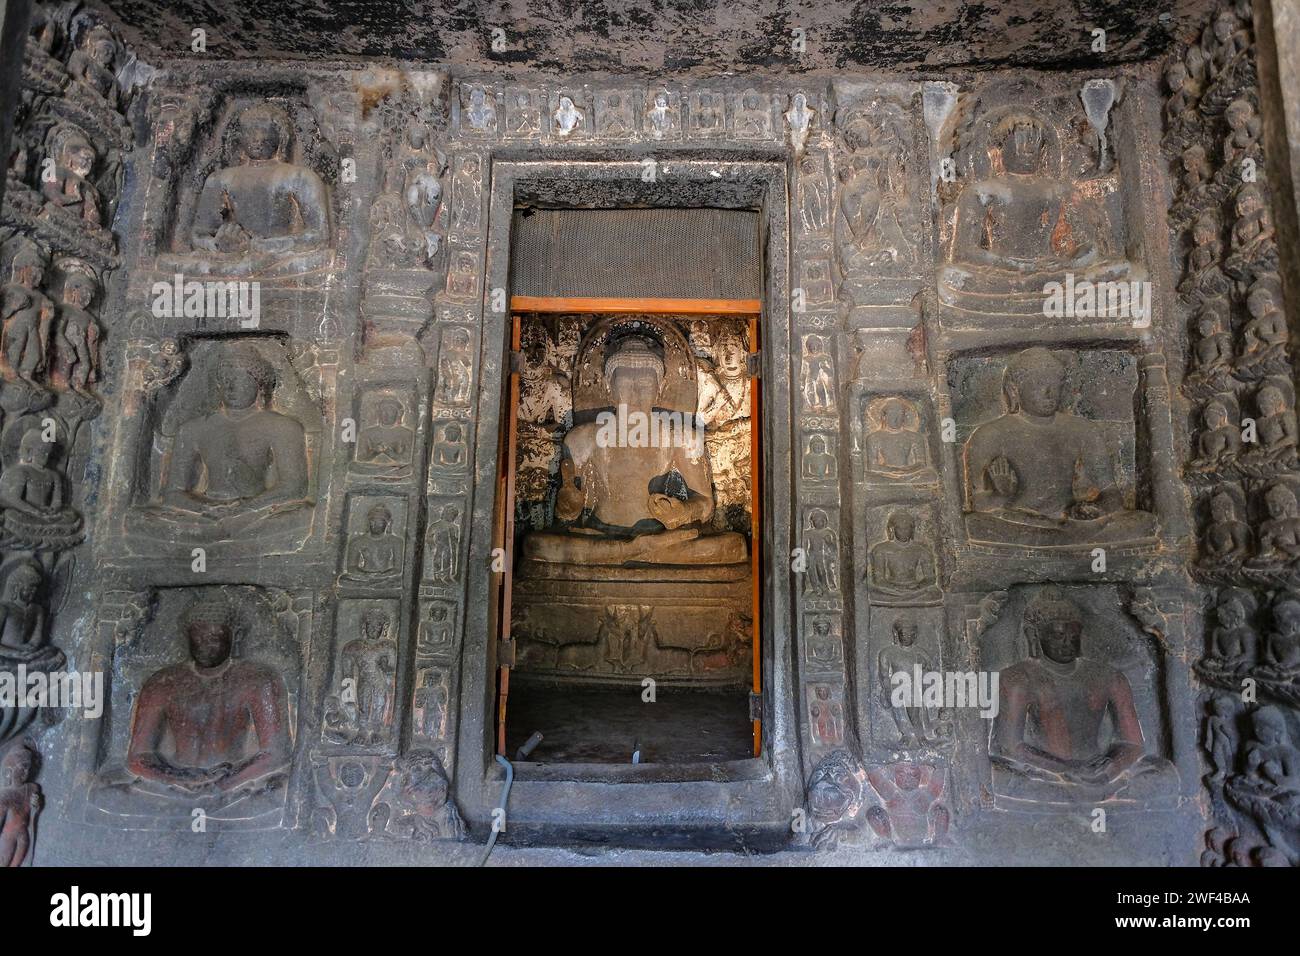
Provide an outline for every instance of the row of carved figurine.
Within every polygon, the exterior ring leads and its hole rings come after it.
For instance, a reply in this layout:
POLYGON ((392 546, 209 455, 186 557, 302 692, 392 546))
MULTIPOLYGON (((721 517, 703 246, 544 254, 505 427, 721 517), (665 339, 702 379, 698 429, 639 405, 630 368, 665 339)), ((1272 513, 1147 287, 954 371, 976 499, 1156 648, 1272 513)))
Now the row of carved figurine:
POLYGON ((1297 425, 1289 379, 1278 376, 1267 380, 1254 392, 1253 403, 1258 411, 1252 426, 1244 429, 1234 413, 1238 406, 1236 398, 1230 394, 1220 394, 1209 399, 1202 407, 1203 428, 1197 442, 1197 457, 1188 464, 1188 473, 1223 474, 1234 472, 1250 477, 1265 477, 1292 469, 1297 465, 1297 425))
POLYGON ((1269 570, 1281 569, 1300 558, 1300 511, 1295 488, 1288 478, 1279 478, 1255 492, 1267 516, 1260 522, 1257 547, 1255 534, 1250 525, 1239 518, 1239 511, 1244 508, 1245 498, 1237 485, 1225 483, 1217 486, 1209 498, 1209 519, 1204 532, 1199 563, 1202 568, 1229 570, 1242 567, 1269 570))

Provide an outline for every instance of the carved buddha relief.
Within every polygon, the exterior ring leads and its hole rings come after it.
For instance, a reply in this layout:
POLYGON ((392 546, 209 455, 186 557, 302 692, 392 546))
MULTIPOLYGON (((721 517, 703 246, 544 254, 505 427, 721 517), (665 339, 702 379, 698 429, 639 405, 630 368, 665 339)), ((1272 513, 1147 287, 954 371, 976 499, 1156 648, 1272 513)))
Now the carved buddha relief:
POLYGON ((160 826, 188 827, 195 807, 217 820, 260 827, 280 825, 292 753, 303 648, 303 612, 288 593, 243 587, 164 590, 144 621, 127 620, 118 635, 111 689, 111 707, 130 719, 114 722, 104 740, 98 770, 91 786, 90 802, 98 819, 145 818, 160 826))
MULTIPOLYGON (((1092 804, 1109 799, 1142 801, 1176 792, 1178 774, 1170 762, 1152 751, 1159 729, 1147 723, 1129 677, 1117 662, 1144 667, 1142 681, 1148 680, 1150 661, 1124 636, 1129 627, 1116 631, 1055 585, 1047 585, 1025 593, 1018 622, 1019 639, 1015 662, 1001 668, 999 708, 991 729, 989 749, 995 793, 1015 800, 1046 804, 1092 804)), ((997 664, 986 649, 985 665, 997 664)), ((1004 639, 997 654, 1011 651, 1004 639)), ((1012 629, 1004 623, 1003 630, 1009 636, 1012 629)))
POLYGON ((1006 94, 1018 102, 978 112, 961 133, 958 160, 962 173, 944 225, 948 263, 939 271, 940 302, 968 314, 1043 317, 1048 284, 1128 280, 1133 269, 1123 256, 1122 220, 1114 203, 1116 169, 1102 169, 1108 159, 1066 140, 1064 117, 1078 108, 1077 100, 1053 104, 1022 92, 1006 94))
POLYGON ((151 424, 148 499, 135 508, 134 527, 169 540, 180 538, 215 541, 307 525, 315 499, 315 455, 322 428, 319 407, 307 392, 287 352, 286 343, 277 338, 195 340, 190 347, 190 370, 159 397, 151 424))
POLYGON ((304 162, 289 113, 277 103, 261 102, 238 107, 230 116, 223 130, 221 155, 214 169, 207 173, 185 233, 186 245, 195 251, 176 260, 194 271, 214 271, 232 274, 271 274, 300 271, 320 266, 333 237, 330 191, 319 173, 304 162))
POLYGON ((1069 353, 1034 347, 986 366, 983 373, 984 405, 992 406, 994 376, 1000 377, 999 403, 984 412, 964 443, 967 529, 972 540, 1030 546, 1051 547, 1149 539, 1156 533, 1155 517, 1133 505, 1132 452, 1134 439, 1132 399, 1137 379, 1131 360, 1118 353, 1069 353), (1089 376, 1088 370, 1114 369, 1111 358, 1120 358, 1120 371, 1108 371, 1106 421, 1083 417, 1072 410, 1078 403, 1099 404, 1102 382, 1089 376))

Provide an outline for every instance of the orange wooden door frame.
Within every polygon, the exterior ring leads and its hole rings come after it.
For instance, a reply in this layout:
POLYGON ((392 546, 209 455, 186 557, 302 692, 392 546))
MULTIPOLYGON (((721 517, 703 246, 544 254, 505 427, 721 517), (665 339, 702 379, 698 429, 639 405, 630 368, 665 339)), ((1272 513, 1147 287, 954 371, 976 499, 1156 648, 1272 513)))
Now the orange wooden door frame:
MULTIPOLYGON (((501 543, 503 568, 501 581, 498 649, 512 648, 512 594, 515 505, 515 487, 518 427, 518 408, 520 397, 520 373, 515 360, 521 346, 521 319, 515 312, 512 316, 508 414, 505 455, 501 457, 505 464, 503 493, 504 513, 502 522, 503 536, 501 543)), ((506 756, 506 726, 510 676, 513 659, 508 662, 499 662, 497 753, 506 756)))

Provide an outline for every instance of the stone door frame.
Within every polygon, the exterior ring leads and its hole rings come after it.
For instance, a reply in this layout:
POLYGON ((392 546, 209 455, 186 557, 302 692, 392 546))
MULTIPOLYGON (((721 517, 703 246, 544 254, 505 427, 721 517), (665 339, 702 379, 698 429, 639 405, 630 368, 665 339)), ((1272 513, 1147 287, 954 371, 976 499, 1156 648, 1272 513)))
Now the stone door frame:
POLYGON ((495 760, 497 645, 495 612, 498 577, 490 572, 509 343, 509 249, 514 207, 520 201, 573 206, 713 206, 758 209, 763 232, 764 266, 761 330, 763 542, 763 740, 761 756, 715 765, 707 778, 671 766, 527 768, 515 777, 507 828, 516 840, 632 839, 640 832, 662 843, 779 844, 789 837, 791 817, 804 800, 796 709, 793 593, 785 559, 793 545, 793 492, 792 335, 789 304, 789 157, 782 151, 754 151, 723 160, 685 151, 654 154, 659 173, 653 182, 644 181, 645 153, 631 150, 614 155, 557 158, 553 152, 527 158, 501 150, 491 160, 491 193, 483 303, 484 322, 468 565, 470 571, 462 662, 456 800, 473 827, 490 826, 505 774, 495 760))

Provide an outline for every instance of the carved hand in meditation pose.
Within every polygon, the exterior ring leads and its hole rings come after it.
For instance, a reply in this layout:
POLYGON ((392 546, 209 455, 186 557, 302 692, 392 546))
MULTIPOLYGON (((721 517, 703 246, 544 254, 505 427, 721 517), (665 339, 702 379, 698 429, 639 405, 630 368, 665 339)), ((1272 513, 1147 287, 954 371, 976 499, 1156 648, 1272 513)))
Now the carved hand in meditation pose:
POLYGON ((966 523, 973 539, 1043 546, 1080 544, 1143 538, 1154 534, 1154 516, 1125 509, 1123 492, 1116 484, 1106 436, 1099 425, 1061 409, 1065 367, 1050 351, 1037 346, 1020 353, 1007 363, 1003 385, 1005 414, 974 429, 965 447, 966 476, 970 502, 966 523))
MULTIPOLYGON (((1032 655, 1000 672, 1000 707, 994 723, 989 755, 996 768, 1016 776, 1060 787, 1059 795, 1068 795, 1071 787, 1101 788, 1108 797, 1141 774, 1173 772, 1170 764, 1162 758, 1144 755, 1145 742, 1129 681, 1121 671, 1107 664, 1080 656, 1084 620, 1078 607, 1053 586, 1046 586, 1029 602, 1024 611, 1023 627, 1032 655)), ((1051 792, 1050 788, 1037 788, 1035 796, 1051 792)))
POLYGON ((607 355, 604 371, 614 411, 600 422, 577 425, 565 436, 556 513, 561 520, 573 523, 574 533, 533 533, 525 539, 524 555, 535 560, 603 565, 642 562, 656 564, 725 564, 746 560, 747 544, 739 533, 703 535, 697 526, 713 517, 714 505, 710 467, 699 427, 678 421, 673 427, 639 427, 650 420, 663 385, 664 361, 645 338, 626 335, 607 355))
POLYGON ((288 767, 290 756, 286 691, 281 677, 265 666, 248 661, 230 659, 235 625, 232 609, 220 598, 198 601, 182 614, 181 624, 189 644, 192 661, 162 668, 146 680, 135 703, 126 766, 149 791, 171 796, 211 795, 266 786, 272 777, 288 767))
POLYGON ((179 430, 163 486, 163 501, 173 508, 216 521, 232 515, 261 511, 273 513, 300 506, 305 501, 308 483, 305 429, 299 421, 267 408, 275 385, 275 372, 268 362, 252 352, 233 352, 219 365, 214 376, 220 404, 216 411, 184 423, 179 430))
POLYGON ((201 192, 190 236, 194 249, 242 256, 252 252, 279 254, 316 248, 329 239, 329 201, 325 185, 315 171, 283 161, 289 130, 287 118, 272 106, 254 105, 244 110, 237 119, 236 145, 242 154, 240 164, 220 169, 208 175, 201 192))

